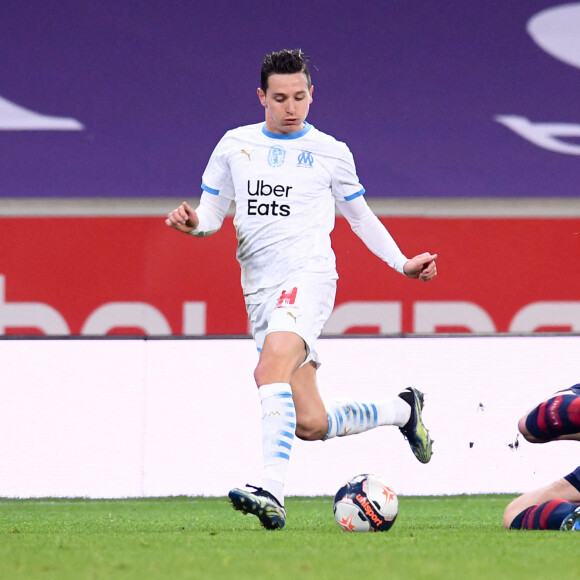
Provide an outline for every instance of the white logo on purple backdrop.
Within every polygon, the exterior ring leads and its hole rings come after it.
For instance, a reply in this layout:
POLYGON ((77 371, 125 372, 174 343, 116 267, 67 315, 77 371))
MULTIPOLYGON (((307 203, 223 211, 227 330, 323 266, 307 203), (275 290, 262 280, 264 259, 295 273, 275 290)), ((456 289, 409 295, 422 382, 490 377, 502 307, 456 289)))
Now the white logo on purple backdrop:
MULTIPOLYGON (((542 49, 552 56, 572 66, 580 68, 580 3, 575 3, 549 8, 534 15, 527 23, 527 32, 542 49)), ((572 155, 580 155, 580 145, 566 142, 561 138, 580 138, 580 124, 562 123, 538 123, 517 115, 496 115, 495 120, 536 145, 555 152, 572 155)))
POLYGON ((83 124, 72 118, 49 116, 40 114, 15 104, 5 99, 0 96, 0 130, 9 131, 38 130, 84 130, 83 124))

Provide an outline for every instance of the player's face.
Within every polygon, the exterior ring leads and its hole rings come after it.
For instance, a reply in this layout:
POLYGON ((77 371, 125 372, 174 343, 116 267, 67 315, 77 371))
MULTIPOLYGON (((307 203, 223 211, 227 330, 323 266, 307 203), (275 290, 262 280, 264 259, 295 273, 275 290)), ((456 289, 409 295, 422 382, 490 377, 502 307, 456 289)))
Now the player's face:
POLYGON ((268 79, 268 88, 265 94, 260 87, 257 93, 265 110, 266 129, 270 132, 284 135, 298 132, 303 129, 303 123, 307 116, 312 99, 313 87, 308 87, 306 76, 302 72, 291 74, 273 74, 268 79))

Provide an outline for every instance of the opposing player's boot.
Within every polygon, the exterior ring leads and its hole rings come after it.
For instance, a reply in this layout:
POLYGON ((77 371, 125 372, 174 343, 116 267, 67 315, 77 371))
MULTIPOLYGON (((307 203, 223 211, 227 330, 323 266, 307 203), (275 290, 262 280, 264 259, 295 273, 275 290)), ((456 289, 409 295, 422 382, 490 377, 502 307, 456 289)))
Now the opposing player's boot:
POLYGON ((262 488, 249 485, 246 486, 256 490, 252 492, 236 488, 230 491, 228 495, 234 509, 239 510, 246 514, 256 515, 263 527, 269 530, 281 529, 285 526, 286 513, 284 508, 272 494, 262 488))
POLYGON ((422 421, 422 412, 424 397, 422 392, 412 387, 409 387, 402 392, 398 396, 410 405, 411 409, 411 414, 409 420, 404 426, 400 428, 401 432, 408 441, 411 448, 415 456, 421 463, 425 463, 429 462, 432 456, 432 447, 433 441, 430 437, 429 433, 422 421))
POLYGON ((580 531, 580 506, 574 510, 569 516, 565 518, 559 530, 566 531, 580 531))
POLYGON ((565 389, 560 390, 555 393, 557 395, 567 394, 576 395, 580 395, 580 384, 576 384, 572 386, 565 389))

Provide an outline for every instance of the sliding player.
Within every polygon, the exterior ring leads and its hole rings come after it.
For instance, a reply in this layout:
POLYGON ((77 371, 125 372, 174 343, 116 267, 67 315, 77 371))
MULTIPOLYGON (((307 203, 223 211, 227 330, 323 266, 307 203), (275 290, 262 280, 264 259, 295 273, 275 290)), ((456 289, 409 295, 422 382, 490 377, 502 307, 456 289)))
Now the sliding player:
MULTIPOLYGON (((546 486, 519 496, 508 505, 504 513, 504 527, 514 529, 551 529, 569 531, 580 531, 580 465, 574 471, 562 478, 546 486)), ((532 409, 519 420, 518 427, 523 436, 531 443, 543 443, 562 440, 580 440, 580 383, 558 392, 532 409)))

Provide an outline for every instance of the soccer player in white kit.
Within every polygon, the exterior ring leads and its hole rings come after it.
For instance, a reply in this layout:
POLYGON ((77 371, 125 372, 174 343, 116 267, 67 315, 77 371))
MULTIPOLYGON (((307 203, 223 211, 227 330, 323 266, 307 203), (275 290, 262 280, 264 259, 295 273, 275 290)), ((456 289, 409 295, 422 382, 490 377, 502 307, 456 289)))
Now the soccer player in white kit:
POLYGON ((305 122, 314 93, 305 55, 298 49, 269 53, 263 61, 258 96, 265 111, 265 122, 237 128, 227 132, 217 145, 202 176, 202 199, 195 210, 185 202, 167 215, 166 225, 194 236, 211 235, 220 229, 232 201, 236 204, 234 223, 238 238, 237 258, 241 267, 241 282, 252 332, 260 354, 254 373, 262 408, 262 442, 264 465, 262 486, 252 490, 234 489, 228 495, 235 509, 256 515, 265 529, 280 529, 285 525, 284 485, 294 437, 312 441, 355 434, 383 425, 398 425, 418 460, 426 464, 432 456, 432 441, 422 421, 423 393, 410 386, 392 399, 374 400, 323 401, 317 388, 316 371, 320 363, 314 345, 333 309, 338 275, 330 238, 337 207, 370 250, 397 271, 411 278, 427 281, 436 276, 436 255, 426 252, 407 260, 389 233, 367 205, 349 147, 305 122))

